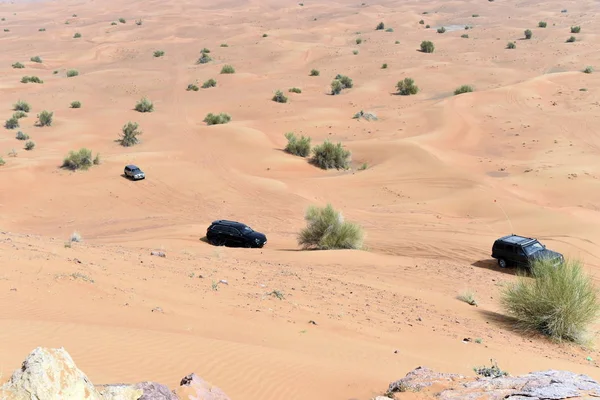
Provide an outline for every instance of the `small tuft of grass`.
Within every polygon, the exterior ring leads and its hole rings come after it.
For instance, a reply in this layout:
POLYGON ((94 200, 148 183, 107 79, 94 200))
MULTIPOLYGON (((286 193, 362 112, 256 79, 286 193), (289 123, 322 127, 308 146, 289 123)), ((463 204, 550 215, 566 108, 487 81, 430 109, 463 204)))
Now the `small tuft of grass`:
POLYGON ((298 156, 302 157, 306 157, 310 154, 311 146, 311 138, 309 137, 301 136, 299 139, 293 132, 289 132, 284 135, 288 141, 288 142, 284 150, 288 153, 298 156))
POLYGON ((381 69, 387 69, 388 68, 388 64, 387 63, 383 63, 385 64, 382 64, 381 69))
POLYGON ((425 28, 428 29, 432 28, 431 27, 428 23, 425 28))
POLYGON ((360 171, 362 171, 368 169, 368 165, 367 163, 363 163, 358 169, 360 171))
POLYGON ((6 165, 5 164, 5 163, 4 159, 0 156, 0 166, 6 165))
POLYGON ((164 56, 165 52, 162 50, 158 50, 154 51, 153 55, 155 58, 162 57, 164 56))
POLYGON ((97 153, 93 160, 93 165, 100 165, 101 161, 100 155, 101 154, 97 153))
POLYGON ((301 94, 302 92, 301 88, 293 87, 288 90, 288 91, 292 93, 301 94))
POLYGON ((77 151, 70 151, 68 155, 64 158, 63 163, 61 167, 73 171, 81 169, 82 170, 87 170, 93 165, 95 160, 92 157, 92 151, 86 148, 82 148, 77 151))
POLYGON ((335 210, 331 204, 326 204, 328 205, 322 208, 314 206, 310 206, 306 211, 305 218, 307 225, 299 234, 297 243, 305 249, 331 250, 336 249, 360 249, 363 247, 364 233, 362 228, 357 224, 351 222, 345 221, 341 213, 335 210))
POLYGON ((201 53, 205 53, 207 54, 211 52, 210 49, 209 49, 205 47, 205 49, 204 47, 201 51, 201 53))
POLYGON ((396 45, 401 43, 399 42, 401 41, 396 40, 395 43, 396 45))
POLYGON ((477 338, 473 341, 475 341, 475 343, 480 344, 482 344, 483 340, 481 338, 477 338))
POLYGON ((229 65, 224 65, 222 68, 220 73, 223 74, 234 74, 235 72, 235 70, 233 66, 229 65))
POLYGON ((154 106, 152 102, 146 97, 144 97, 136 104, 134 109, 139 112, 145 113, 146 112, 153 112, 154 110, 154 106))
POLYGON ((12 68, 16 69, 20 69, 25 68, 25 64, 24 66, 23 64, 19 62, 16 62, 12 64, 12 68))
POLYGON ((32 141, 30 140, 25 143, 24 149, 28 151, 33 150, 35 147, 35 143, 32 141))
POLYGON ((45 32, 46 30, 46 28, 39 28, 38 31, 41 32, 45 32))
POLYGON ((206 122, 208 126, 209 125, 225 124, 231 121, 231 117, 229 114, 223 113, 218 114, 208 113, 203 121, 204 122, 206 122))
POLYGON ((23 76, 21 80, 21 83, 34 83, 43 84, 43 80, 36 76, 23 76))
POLYGON ((435 49, 433 42, 429 41, 422 41, 420 45, 421 52, 428 53, 433 53, 435 49))
POLYGON ((111 22, 111 26, 116 26, 117 24, 117 22, 113 22, 115 21, 111 22))
POLYGON ((353 116, 353 119, 362 119, 360 118, 367 120, 367 121, 378 120, 377 115, 371 112, 365 112, 362 110, 358 112, 353 116))
POLYGON ((311 163, 323 169, 348 169, 351 155, 350 150, 344 149, 341 143, 334 144, 327 140, 323 144, 313 147, 313 155, 311 159, 311 163))
POLYGON ((530 39, 531 39, 533 34, 531 30, 530 29, 526 29, 524 32, 525 39, 529 40, 530 39))
POLYGON ((542 28, 546 28, 547 26, 547 22, 543 21, 541 21, 538 23, 538 27, 542 28))
POLYGON ((575 36, 571 36, 565 41, 568 43, 572 43, 576 41, 576 37, 575 36))
POLYGON ((383 22, 381 22, 376 26, 376 30, 384 30, 385 26, 383 22))
POLYGON ((81 33, 78 32, 74 34, 73 38, 80 38, 82 37, 81 33))
POLYGON ((419 22, 419 24, 423 25, 425 23, 424 20, 421 19, 419 22))
POLYGON ((208 54, 209 53, 201 53, 201 55, 199 59, 197 60, 197 64, 205 64, 213 60, 212 59, 208 54))
POLYGON ((387 28, 386 27, 385 32, 391 32, 389 33, 394 32, 394 29, 392 28, 387 28))
POLYGON ((476 374, 484 377, 499 378, 504 376, 508 376, 508 372, 504 371, 500 369, 495 361, 491 360, 492 365, 489 367, 485 366, 475 367, 473 369, 476 374))
POLYGON ((12 117, 15 118, 19 119, 24 118, 28 116, 24 111, 18 111, 14 112, 12 117))
POLYGON ((472 17, 475 18, 479 17, 479 14, 472 14, 472 17))
POLYGON ((268 34, 265 33, 261 36, 264 38, 268 37, 268 34))
POLYGON ((76 70, 71 69, 66 72, 66 76, 70 78, 71 77, 75 77, 79 75, 79 72, 76 70))
POLYGON ((594 70, 592 66, 587 66, 583 71, 584 73, 589 74, 593 73, 594 70))
POLYGON ((288 99, 281 90, 277 90, 272 98, 272 101, 280 103, 287 103, 288 99))
POLYGON ((570 30, 572 34, 573 33, 580 33, 581 29, 581 27, 579 26, 571 26, 570 30))
POLYGON ((278 298, 276 299, 282 300, 284 299, 284 295, 281 291, 277 290, 274 290, 268 294, 268 295, 278 298))
POLYGON ((144 23, 143 22, 140 18, 139 20, 136 20, 135 23, 136 25, 140 26, 144 23))
POLYGON ((82 105, 80 101, 72 101, 70 105, 70 108, 76 109, 81 108, 82 105))
POLYGON ((461 38, 469 38, 469 35, 467 34, 463 34, 462 33, 461 38))
POLYGON ((437 29, 437 33, 441 34, 446 32, 445 26, 444 28, 443 26, 437 29))
POLYGON ((516 47, 516 43, 514 42, 508 42, 506 48, 507 49, 515 49, 516 47))
POLYGON ((13 105, 13 109, 16 111, 30 112, 30 106, 27 102, 20 100, 13 105))
POLYGON ((217 83, 217 82, 215 79, 211 78, 209 79, 203 83, 201 87, 205 89, 208 88, 216 87, 217 83))
POLYGON ((16 139, 24 141, 24 140, 28 140, 30 139, 29 135, 26 134, 21 131, 18 131, 16 135, 16 139))
POLYGON ((397 90, 398 95, 413 95, 417 94, 419 90, 418 86, 416 86, 413 79, 408 77, 403 80, 399 81, 398 82, 396 86, 397 90))
POLYGON ((135 145, 139 143, 139 137, 142 133, 139 129, 138 123, 133 122, 129 122, 123 126, 121 135, 116 141, 124 147, 130 147, 135 145))
POLYGON ((361 44, 363 40, 361 39, 363 38, 357 38, 356 40, 356 44, 359 45, 361 44))
POLYGON ((30 60, 32 62, 39 63, 43 63, 43 60, 38 56, 33 56, 35 57, 31 57, 30 60))
POLYGON ((356 55, 360 54, 359 53, 359 51, 357 50, 353 50, 353 54, 356 55))
POLYGON ((46 110, 43 110, 37 115, 38 119, 37 126, 43 127, 44 126, 51 126, 53 121, 53 112, 50 112, 46 110))
POLYGON ((470 92, 473 92, 473 87, 469 85, 462 85, 454 91, 454 95, 457 95, 470 92))
POLYGON ((127 21, 123 18, 119 18, 119 20, 118 21, 123 24, 127 23, 125 22, 127 21))
POLYGON ((225 47, 229 47, 227 43, 222 43, 221 45, 220 43, 220 47, 224 48, 225 47))
POLYGON ((198 91, 199 89, 199 87, 195 84, 191 83, 193 84, 188 84, 187 89, 186 87, 186 91, 198 91))
POLYGON ((320 75, 320 71, 316 69, 312 69, 310 72, 309 76, 318 76, 320 75))
POLYGON ((6 120, 4 125, 6 129, 15 129, 19 127, 19 119, 13 116, 9 119, 6 120))
POLYGON ((474 293, 470 291, 465 291, 457 296, 457 299, 466 303, 473 306, 477 306, 477 301, 476 301, 474 293))

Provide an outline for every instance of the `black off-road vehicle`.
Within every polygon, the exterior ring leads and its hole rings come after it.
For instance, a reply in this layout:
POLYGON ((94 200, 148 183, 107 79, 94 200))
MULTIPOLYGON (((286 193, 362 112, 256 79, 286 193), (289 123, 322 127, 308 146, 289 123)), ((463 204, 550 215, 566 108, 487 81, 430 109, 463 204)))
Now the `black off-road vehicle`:
POLYGON ((225 245, 235 247, 261 248, 266 244, 267 240, 266 236, 262 233, 255 231, 245 224, 233 221, 223 220, 217 220, 212 222, 207 231, 206 237, 209 243, 217 246, 221 246, 225 245))
POLYGON ((564 256, 557 252, 547 249, 545 245, 541 244, 538 240, 512 234, 498 239, 494 243, 492 249, 492 257, 497 260, 498 264, 501 268, 505 268, 509 266, 513 266, 529 268, 536 260, 547 259, 557 266, 564 262, 564 256))

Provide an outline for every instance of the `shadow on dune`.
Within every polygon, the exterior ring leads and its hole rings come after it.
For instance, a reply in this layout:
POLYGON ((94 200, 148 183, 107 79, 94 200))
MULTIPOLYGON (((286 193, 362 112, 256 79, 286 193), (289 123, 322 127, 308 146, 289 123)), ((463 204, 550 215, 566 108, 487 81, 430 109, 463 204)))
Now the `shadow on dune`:
POLYGON ((515 268, 500 268, 497 263, 495 259, 488 259, 484 260, 479 260, 471 264, 472 266, 484 269, 487 269, 496 272, 512 275, 516 275, 517 269, 515 268))

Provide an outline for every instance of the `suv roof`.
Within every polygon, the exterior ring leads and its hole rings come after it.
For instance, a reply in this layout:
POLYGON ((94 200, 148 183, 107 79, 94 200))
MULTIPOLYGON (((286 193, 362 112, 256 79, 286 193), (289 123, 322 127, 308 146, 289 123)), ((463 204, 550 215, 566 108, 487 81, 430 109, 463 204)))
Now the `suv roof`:
POLYGON ((127 165, 126 168, 133 169, 138 169, 140 168, 135 165, 129 164, 131 165, 127 165))
POLYGON ((244 227, 248 226, 244 224, 239 222, 227 220, 214 220, 211 225, 222 225, 236 227, 242 228, 240 227, 244 227))
POLYGON ((524 246, 536 241, 536 239, 526 237, 512 234, 513 235, 508 235, 503 237, 497 240, 513 244, 516 244, 524 246))

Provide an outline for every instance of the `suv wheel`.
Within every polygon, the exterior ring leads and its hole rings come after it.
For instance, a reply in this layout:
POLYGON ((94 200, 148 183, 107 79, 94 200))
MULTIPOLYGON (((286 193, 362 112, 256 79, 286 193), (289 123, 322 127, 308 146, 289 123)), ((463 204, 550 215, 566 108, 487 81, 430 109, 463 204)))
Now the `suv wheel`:
POLYGON ((507 263, 505 259, 501 258, 499 259, 498 260, 498 264, 500 268, 507 268, 507 263))

